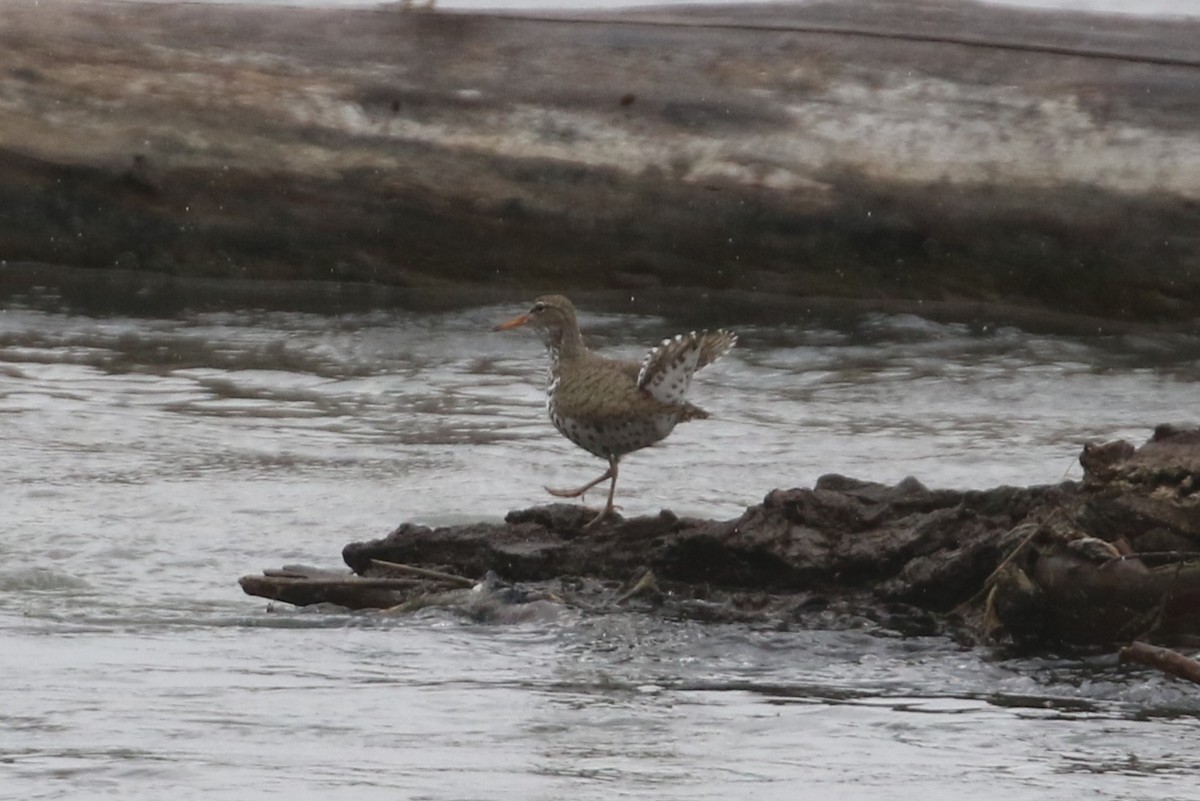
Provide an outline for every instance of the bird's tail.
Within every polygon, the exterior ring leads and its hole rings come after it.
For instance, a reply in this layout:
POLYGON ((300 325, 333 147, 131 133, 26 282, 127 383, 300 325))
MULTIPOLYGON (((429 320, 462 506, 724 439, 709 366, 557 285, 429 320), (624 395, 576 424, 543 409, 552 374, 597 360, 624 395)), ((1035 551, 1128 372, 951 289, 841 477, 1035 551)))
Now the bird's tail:
POLYGON ((736 334, 723 330, 712 332, 693 332, 666 340, 650 351, 642 361, 637 379, 637 386, 662 402, 675 404, 682 403, 694 372, 711 363, 732 348, 737 340, 736 334))

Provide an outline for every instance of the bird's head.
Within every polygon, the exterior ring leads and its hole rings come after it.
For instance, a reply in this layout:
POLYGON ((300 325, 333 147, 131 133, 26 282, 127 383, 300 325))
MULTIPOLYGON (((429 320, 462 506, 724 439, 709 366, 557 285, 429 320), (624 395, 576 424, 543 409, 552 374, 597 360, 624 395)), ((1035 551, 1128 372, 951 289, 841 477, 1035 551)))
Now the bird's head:
POLYGON ((574 307, 566 297, 559 295, 546 295, 536 299, 528 312, 517 316, 496 326, 494 330, 501 331, 528 325, 535 329, 548 347, 555 348, 561 347, 566 339, 574 340, 578 338, 578 327, 574 307))

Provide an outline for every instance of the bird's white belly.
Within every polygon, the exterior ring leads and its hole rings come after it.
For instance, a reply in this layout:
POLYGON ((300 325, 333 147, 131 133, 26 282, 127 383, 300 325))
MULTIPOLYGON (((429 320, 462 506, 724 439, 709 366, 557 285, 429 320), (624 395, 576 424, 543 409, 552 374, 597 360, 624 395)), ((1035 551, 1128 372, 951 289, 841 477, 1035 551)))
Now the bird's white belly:
POLYGON ((666 437, 673 429, 678 419, 676 415, 659 415, 649 419, 600 424, 581 421, 558 415, 551 409, 550 418, 556 428, 568 439, 585 450, 601 458, 617 457, 651 445, 666 437))

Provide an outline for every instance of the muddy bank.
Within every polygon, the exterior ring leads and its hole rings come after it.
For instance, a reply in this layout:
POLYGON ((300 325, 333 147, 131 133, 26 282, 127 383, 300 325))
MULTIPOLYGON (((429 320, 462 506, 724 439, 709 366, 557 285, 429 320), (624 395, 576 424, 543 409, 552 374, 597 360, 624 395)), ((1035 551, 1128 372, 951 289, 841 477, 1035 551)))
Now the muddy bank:
POLYGON ((0 146, 0 259, 205 277, 336 279, 410 288, 464 284, 506 290, 708 287, 807 297, 1007 304, 1125 320, 1190 321, 1200 317, 1200 104, 1200 65, 1193 54, 1200 23, 1028 12, 963 4, 867 2, 540 18, 373 10, 286 9, 50 1, 8 9, 0 22, 0 99, 6 114, 0 146))
POLYGON ((294 603, 333 602, 358 608, 385 608, 415 603, 430 589, 412 577, 413 566, 457 577, 463 589, 491 571, 566 604, 594 610, 636 602, 660 614, 709 620, 743 620, 765 625, 838 627, 871 624, 906 633, 952 633, 966 639, 1046 644, 1102 644, 1200 633, 1200 430, 1160 427, 1141 449, 1125 442, 1089 446, 1082 455, 1084 482, 971 491, 929 489, 913 478, 891 487, 826 475, 811 488, 776 490, 735 520, 720 521, 680 518, 665 510, 657 516, 622 519, 586 531, 589 513, 579 505, 555 504, 511 512, 503 524, 482 523, 436 528, 406 522, 385 538, 346 545, 343 560, 364 581, 355 597, 354 579, 338 578, 337 595, 304 593, 318 586, 304 570, 272 582, 269 577, 244 577, 245 591, 294 603))

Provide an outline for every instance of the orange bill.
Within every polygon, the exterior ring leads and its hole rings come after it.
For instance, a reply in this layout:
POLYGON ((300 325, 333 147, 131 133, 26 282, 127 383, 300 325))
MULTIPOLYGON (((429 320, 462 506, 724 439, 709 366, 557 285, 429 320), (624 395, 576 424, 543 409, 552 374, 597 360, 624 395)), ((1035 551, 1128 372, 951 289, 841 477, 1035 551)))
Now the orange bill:
POLYGON ((528 323, 530 318, 528 314, 522 314, 495 326, 493 330, 498 331, 508 330, 514 328, 519 327, 528 323))

